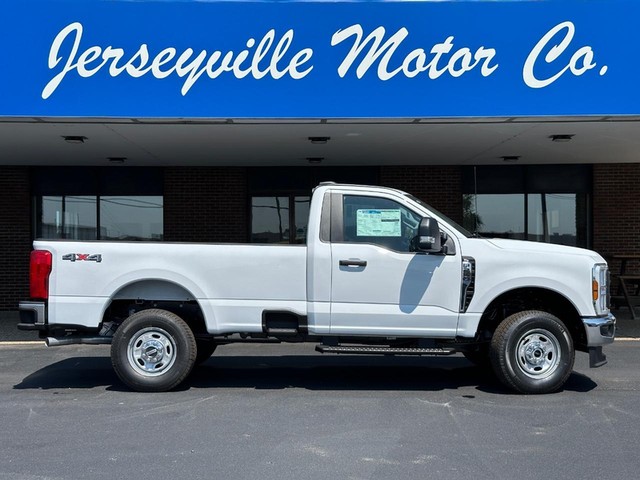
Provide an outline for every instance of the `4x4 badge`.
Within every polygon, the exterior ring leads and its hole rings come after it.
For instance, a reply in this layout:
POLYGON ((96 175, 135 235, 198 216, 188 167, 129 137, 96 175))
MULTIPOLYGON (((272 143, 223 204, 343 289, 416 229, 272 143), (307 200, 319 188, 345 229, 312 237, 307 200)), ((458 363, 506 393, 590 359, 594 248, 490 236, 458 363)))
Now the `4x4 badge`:
POLYGON ((62 260, 67 260, 72 262, 81 261, 91 261, 99 263, 102 261, 102 254, 87 254, 69 253, 71 254, 66 254, 62 256, 62 260))

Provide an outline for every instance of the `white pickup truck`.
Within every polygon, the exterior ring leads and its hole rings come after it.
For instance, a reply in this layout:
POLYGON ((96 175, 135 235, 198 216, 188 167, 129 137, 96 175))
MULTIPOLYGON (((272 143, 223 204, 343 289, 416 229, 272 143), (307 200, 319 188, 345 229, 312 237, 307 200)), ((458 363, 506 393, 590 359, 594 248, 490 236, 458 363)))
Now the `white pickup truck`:
POLYGON ((196 364, 209 358, 217 346, 242 341, 314 342, 318 351, 326 353, 418 355, 444 355, 461 353, 475 363, 492 369, 505 386, 522 393, 547 393, 561 388, 572 371, 576 350, 589 353, 591 368, 607 363, 601 347, 614 341, 615 319, 608 310, 608 266, 601 256, 593 251, 532 242, 478 238, 409 194, 388 188, 323 183, 313 191, 306 245, 208 244, 35 241, 31 259, 31 301, 20 302, 20 329, 38 330, 49 346, 73 344, 111 344, 111 361, 121 381, 138 391, 167 391, 182 383, 196 364))

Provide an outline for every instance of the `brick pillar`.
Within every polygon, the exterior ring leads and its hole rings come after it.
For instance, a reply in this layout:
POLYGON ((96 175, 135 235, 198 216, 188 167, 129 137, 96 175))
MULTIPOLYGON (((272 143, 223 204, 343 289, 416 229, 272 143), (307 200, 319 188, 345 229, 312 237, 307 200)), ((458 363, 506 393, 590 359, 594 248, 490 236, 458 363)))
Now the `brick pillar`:
POLYGON ((412 194, 432 206, 458 223, 462 224, 462 209, 461 166, 430 166, 381 166, 380 179, 381 185, 399 189, 412 194))
POLYGON ((29 258, 31 247, 31 210, 29 172, 27 167, 0 166, 0 310, 17 310, 18 301, 28 299, 29 293, 29 258))
POLYGON ((248 239, 247 182, 246 168, 237 167, 173 167, 165 169, 164 192, 164 241, 207 242, 218 242, 245 243, 248 239))
MULTIPOLYGON (((640 164, 595 164, 593 171, 593 248, 610 261, 613 274, 619 270, 619 262, 611 262, 611 255, 616 254, 623 254, 640 255, 640 164)), ((635 272, 640 270, 640 264, 629 265, 635 272)))

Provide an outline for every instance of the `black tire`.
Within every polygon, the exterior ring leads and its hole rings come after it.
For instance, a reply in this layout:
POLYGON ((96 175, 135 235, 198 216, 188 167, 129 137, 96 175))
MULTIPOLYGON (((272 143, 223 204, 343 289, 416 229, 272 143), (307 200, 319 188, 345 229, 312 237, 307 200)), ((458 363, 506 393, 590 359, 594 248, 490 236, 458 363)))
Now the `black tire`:
POLYGON ((209 359, 216 349, 217 345, 213 340, 205 339, 196 339, 197 351, 195 362, 195 365, 199 365, 209 359))
POLYGON ((119 378, 130 388, 137 391, 154 392, 168 391, 178 386, 190 374, 195 362, 197 349, 194 336, 188 325, 178 316, 168 311, 159 309, 151 309, 138 312, 126 319, 114 334, 111 350, 111 358, 114 369, 119 378))
POLYGON ((573 370, 575 352, 571 336, 565 325, 556 317, 546 312, 532 310, 520 312, 509 316, 497 328, 492 338, 490 350, 491 364, 499 380, 506 386, 520 393, 533 394, 553 393, 562 387, 573 370))

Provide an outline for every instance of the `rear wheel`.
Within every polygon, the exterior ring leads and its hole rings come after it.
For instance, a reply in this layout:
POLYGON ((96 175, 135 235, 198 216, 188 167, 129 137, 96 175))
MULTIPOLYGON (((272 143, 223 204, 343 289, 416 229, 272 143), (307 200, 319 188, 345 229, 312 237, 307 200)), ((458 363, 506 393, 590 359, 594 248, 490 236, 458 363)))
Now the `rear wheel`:
POLYGON ((171 390, 180 384, 188 375, 193 367, 196 356, 196 343, 192 332, 186 323, 178 316, 168 311, 157 309, 151 309, 138 312, 126 319, 114 334, 111 350, 112 363, 118 377, 132 390, 158 392, 171 390))
POLYGON ((514 314, 507 318, 498 326, 491 341, 490 356, 492 366, 499 380, 508 387, 522 393, 549 393, 562 388, 572 371, 575 355, 572 339, 565 325, 555 316, 543 311, 525 311, 514 314))

